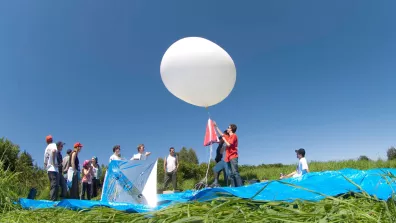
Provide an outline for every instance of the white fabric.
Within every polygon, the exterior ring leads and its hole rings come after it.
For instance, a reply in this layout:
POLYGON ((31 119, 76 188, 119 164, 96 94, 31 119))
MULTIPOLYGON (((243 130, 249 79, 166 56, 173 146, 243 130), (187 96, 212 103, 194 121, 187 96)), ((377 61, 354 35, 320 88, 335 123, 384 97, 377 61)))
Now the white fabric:
POLYGON ((163 56, 160 66, 160 71, 162 80, 166 88, 176 97, 190 104, 202 107, 208 107, 221 102, 230 94, 234 87, 236 82, 236 70, 235 65, 231 57, 225 50, 215 43, 200 37, 186 37, 172 44, 167 50, 163 56))
POLYGON ((49 144, 48 144, 45 150, 44 157, 44 164, 46 164, 46 168, 47 172, 58 172, 58 168, 56 168, 57 164, 57 157, 56 159, 57 151, 57 147, 55 143, 51 143, 49 144), (55 163, 53 163, 53 158, 55 161, 55 163))
POLYGON ((93 177, 97 179, 98 179, 98 167, 96 167, 92 166, 93 173, 93 177))
POLYGON ((73 177, 74 171, 72 167, 69 167, 67 175, 67 182, 71 184, 72 183, 72 179, 73 177))
POLYGON ((138 153, 136 155, 135 153, 131 159, 132 160, 146 160, 147 158, 148 157, 144 154, 138 153))
POLYGON ((167 162, 166 168, 167 172, 171 172, 175 170, 176 168, 176 156, 167 155, 169 156, 166 158, 167 162))
POLYGON ((113 160, 120 160, 122 159, 118 156, 114 154, 110 157, 109 162, 109 163, 113 160))
POLYGON ((299 163, 296 170, 296 174, 293 175, 293 177, 298 177, 303 175, 304 173, 302 172, 306 172, 307 169, 308 171, 308 164, 305 157, 304 157, 299 160, 299 163), (303 171, 304 170, 306 171, 303 171))

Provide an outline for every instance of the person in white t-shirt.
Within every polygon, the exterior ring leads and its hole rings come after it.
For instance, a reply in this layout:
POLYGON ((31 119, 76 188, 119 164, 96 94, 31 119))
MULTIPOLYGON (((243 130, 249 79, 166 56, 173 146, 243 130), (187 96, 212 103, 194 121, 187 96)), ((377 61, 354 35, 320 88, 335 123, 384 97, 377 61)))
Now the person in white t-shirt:
POLYGON ((145 152, 145 148, 144 144, 139 144, 137 148, 138 152, 137 154, 133 154, 135 155, 129 160, 146 160, 147 158, 151 153, 152 152, 145 152))
POLYGON ((113 148, 113 155, 110 157, 109 162, 109 163, 113 160, 122 160, 120 153, 120 145, 115 145, 113 148))
POLYGON ((309 173, 309 169, 307 161, 305 157, 305 150, 302 148, 295 150, 295 151, 299 160, 298 166, 297 166, 296 170, 289 174, 284 176, 283 175, 279 178, 282 179, 293 177, 293 178, 302 176, 303 175, 309 173))
POLYGON ((53 141, 53 137, 49 134, 46 138, 47 146, 45 150, 44 157, 44 166, 47 171, 50 183, 50 200, 55 201, 57 200, 58 196, 58 189, 59 185, 57 176, 58 172, 57 155, 58 150, 56 145, 53 141))
POLYGON ((164 186, 164 190, 166 189, 170 180, 172 179, 173 190, 176 190, 177 186, 177 180, 176 176, 179 165, 179 163, 178 158, 173 147, 172 147, 169 149, 170 153, 167 157, 164 158, 164 169, 165 173, 164 186))

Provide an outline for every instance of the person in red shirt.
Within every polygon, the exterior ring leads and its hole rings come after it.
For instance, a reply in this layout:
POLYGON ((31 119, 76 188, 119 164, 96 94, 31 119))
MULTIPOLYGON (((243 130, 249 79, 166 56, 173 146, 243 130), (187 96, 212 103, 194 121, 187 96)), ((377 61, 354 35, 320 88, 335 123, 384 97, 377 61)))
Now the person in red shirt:
POLYGON ((242 180, 239 173, 238 168, 238 138, 236 134, 235 133, 238 127, 234 124, 230 124, 227 129, 227 131, 228 135, 224 134, 217 126, 216 122, 213 122, 218 132, 222 137, 223 140, 226 145, 226 152, 224 160, 227 163, 230 174, 231 184, 234 188, 235 187, 243 186, 242 180))

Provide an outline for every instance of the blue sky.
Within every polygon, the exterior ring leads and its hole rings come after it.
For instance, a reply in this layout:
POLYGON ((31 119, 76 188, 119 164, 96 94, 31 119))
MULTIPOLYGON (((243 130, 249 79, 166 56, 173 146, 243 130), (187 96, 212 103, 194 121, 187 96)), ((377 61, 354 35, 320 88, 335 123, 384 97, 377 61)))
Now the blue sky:
POLYGON ((80 160, 96 155, 101 163, 107 164, 114 144, 121 144, 121 154, 129 158, 134 154, 139 143, 144 143, 147 150, 153 153, 151 159, 166 156, 171 145, 178 150, 183 146, 195 148, 201 161, 208 160, 208 148, 202 145, 208 116, 205 109, 185 103, 168 92, 161 80, 159 69, 163 54, 171 44, 183 37, 198 36, 206 38, 222 46, 233 57, 237 70, 237 81, 232 93, 221 103, 210 108, 211 115, 224 130, 230 122, 238 124, 240 164, 283 163, 296 163, 294 149, 306 148, 308 160, 327 160, 356 158, 360 155, 366 155, 373 159, 386 157, 386 149, 395 144, 396 46, 395 1, 251 1, 209 0, 191 1, 18 1, 0 2, 0 97, 0 134, 27 150, 41 166, 45 145, 45 136, 49 134, 67 143, 66 150, 78 141, 84 144, 80 160))

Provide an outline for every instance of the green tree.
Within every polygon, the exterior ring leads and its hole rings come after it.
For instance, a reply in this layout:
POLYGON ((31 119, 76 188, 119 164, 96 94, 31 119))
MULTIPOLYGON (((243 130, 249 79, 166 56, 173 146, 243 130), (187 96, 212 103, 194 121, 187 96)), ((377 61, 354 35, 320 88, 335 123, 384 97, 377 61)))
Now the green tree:
POLYGON ((18 163, 19 165, 23 165, 29 167, 33 167, 33 161, 35 160, 33 160, 31 155, 25 150, 26 151, 23 151, 20 155, 18 159, 18 163))
POLYGON ((186 147, 182 147, 182 148, 178 154, 179 161, 184 164, 187 163, 195 164, 199 164, 199 162, 195 151, 191 147, 188 151, 186 147))
POLYGON ((188 151, 188 155, 189 159, 190 162, 195 164, 199 164, 199 161, 196 153, 194 149, 190 148, 188 151))
POLYGON ((393 147, 391 147, 387 150, 387 154, 388 160, 392 160, 396 159, 396 151, 395 147, 391 146, 393 147))
POLYGON ((34 168, 32 156, 27 152, 25 151, 23 151, 19 156, 17 161, 16 162, 15 171, 19 172, 23 172, 25 173, 33 171, 34 168))
POLYGON ((5 169, 9 169, 12 171, 14 171, 17 163, 18 157, 20 150, 18 145, 12 143, 10 140, 6 139, 3 137, 4 138, 0 138, 0 160, 4 161, 3 162, 3 168, 5 169))
POLYGON ((178 155, 178 159, 180 163, 188 163, 189 161, 189 155, 188 151, 185 147, 181 147, 183 148, 178 152, 177 157, 178 155))

